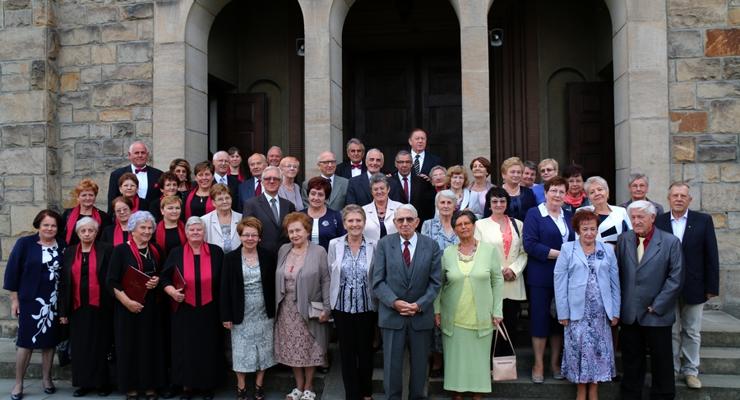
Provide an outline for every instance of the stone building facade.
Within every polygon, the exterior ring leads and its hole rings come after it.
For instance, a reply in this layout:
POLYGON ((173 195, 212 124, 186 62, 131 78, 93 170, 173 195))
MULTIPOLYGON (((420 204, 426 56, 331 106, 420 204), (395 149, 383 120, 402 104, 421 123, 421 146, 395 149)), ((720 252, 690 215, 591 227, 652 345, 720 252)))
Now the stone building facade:
MULTIPOLYGON (((206 158, 209 150, 208 77, 208 40, 214 21, 229 0, 0 0, 0 267, 6 261, 16 238, 31 232, 30 221, 37 211, 48 206, 59 209, 69 205, 69 191, 81 177, 91 177, 102 184, 101 193, 105 193, 109 171, 125 163, 126 146, 136 139, 152 144, 154 165, 164 169, 172 158, 184 157, 195 163, 206 158)), ((653 197, 662 197, 670 180, 684 179, 692 184, 693 207, 712 214, 718 230, 722 268, 721 297, 711 304, 728 309, 740 307, 740 165, 737 158, 740 129, 740 0, 604 0, 611 18, 614 102, 615 169, 617 200, 626 198, 626 178, 633 169, 650 173, 653 197)), ((342 28, 356 0, 296 0, 302 13, 305 44, 302 127, 305 145, 303 160, 311 160, 325 148, 341 154, 344 141, 342 111, 342 28)), ((463 161, 491 152, 488 11, 495 0, 449 0, 459 22, 463 161)), ((2 300, 0 318, 8 318, 8 302, 2 300)), ((5 323, 1 335, 11 335, 12 323, 5 323)), ((307 176, 314 172, 309 162, 307 176)))

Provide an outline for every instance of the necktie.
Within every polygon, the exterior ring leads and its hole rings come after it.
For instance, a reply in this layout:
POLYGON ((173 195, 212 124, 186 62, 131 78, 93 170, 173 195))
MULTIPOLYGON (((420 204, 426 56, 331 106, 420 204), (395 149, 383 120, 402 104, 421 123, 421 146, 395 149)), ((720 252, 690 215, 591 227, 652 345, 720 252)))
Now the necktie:
POLYGON ((361 169, 361 164, 359 163, 352 163, 352 169, 361 169))
POLYGON ((274 216, 275 220, 279 225, 280 223, 279 213, 277 205, 277 201, 274 197, 270 200, 272 212, 274 216))
POLYGON ((410 202, 410 196, 408 183, 408 179, 407 177, 403 177, 403 188, 407 203, 410 202))
POLYGON ((420 174, 420 156, 421 155, 417 154, 414 159, 413 166, 414 171, 417 175, 420 174))
POLYGON ((403 260, 407 267, 409 267, 411 263, 411 257, 409 247, 410 243, 411 242, 407 240, 405 241, 404 242, 404 247, 402 255, 403 256, 403 260))
POLYGON ((142 172, 146 172, 147 168, 145 165, 144 167, 140 168, 135 168, 135 174, 138 174, 142 172))
POLYGON ((639 243, 637 247, 637 255, 638 263, 640 262, 643 257, 645 249, 644 244, 645 237, 638 237, 639 243))
POLYGON ((261 179, 257 179, 257 185, 255 189, 255 195, 258 196, 262 194, 262 190, 261 179))

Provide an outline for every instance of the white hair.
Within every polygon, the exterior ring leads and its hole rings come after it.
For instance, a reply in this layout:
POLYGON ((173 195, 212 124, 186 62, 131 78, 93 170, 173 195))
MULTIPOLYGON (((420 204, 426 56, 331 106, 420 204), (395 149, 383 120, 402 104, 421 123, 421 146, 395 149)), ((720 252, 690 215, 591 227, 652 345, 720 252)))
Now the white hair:
POLYGON ((199 224, 204 227, 205 227, 205 225, 203 221, 200 217, 196 216, 192 216, 187 219, 187 220, 185 224, 185 229, 189 229, 188 228, 193 225, 199 224))
POLYGON ((137 211, 131 215, 127 222, 127 229, 132 232, 139 225, 146 222, 151 222, 153 227, 157 225, 155 219, 151 213, 147 211, 137 211))
POLYGON ((131 143, 128 149, 129 154, 130 153, 133 151, 133 147, 136 145, 141 145, 146 149, 147 153, 149 153, 149 149, 147 145, 142 141, 135 141, 131 143))
POLYGON ((279 178, 282 179, 282 173, 279 167, 273 166, 267 166, 262 172, 262 173, 260 177, 262 179, 264 179, 265 174, 270 171, 277 171, 278 175, 279 178))
POLYGON ((642 211, 655 216, 657 212, 655 206, 651 202, 644 200, 638 200, 629 204, 627 208, 628 214, 632 209, 642 211))
POLYGON ((75 227, 75 232, 79 233, 79 231, 82 227, 90 225, 93 226, 96 231, 100 230, 99 229, 99 225, 101 225, 94 219, 88 216, 85 216, 76 222, 75 227))
POLYGON ((416 208, 411 204, 403 204, 396 209, 396 214, 401 210, 405 210, 410 212, 414 218, 418 218, 418 212, 416 208))
POLYGON ((607 181, 603 178, 599 176, 592 176, 588 178, 584 184, 584 190, 587 194, 591 185, 595 184, 604 188, 607 193, 609 193, 609 187, 607 181))
POLYGON ((435 199, 435 205, 436 205, 442 197, 446 198, 456 203, 457 199, 457 198, 455 194, 452 190, 447 189, 443 190, 442 190, 436 194, 435 199))
POLYGON ((223 151, 217 151, 217 152, 213 154, 212 160, 215 162, 217 156, 224 155, 228 158, 229 157, 229 153, 225 151, 221 150, 223 151))

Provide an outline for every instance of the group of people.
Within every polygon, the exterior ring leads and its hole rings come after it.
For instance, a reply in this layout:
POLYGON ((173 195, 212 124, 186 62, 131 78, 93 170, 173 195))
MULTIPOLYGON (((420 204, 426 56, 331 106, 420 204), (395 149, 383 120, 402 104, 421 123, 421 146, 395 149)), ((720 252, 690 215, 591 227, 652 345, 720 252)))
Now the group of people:
POLYGON ((94 391, 106 396, 111 390, 111 359, 115 364, 115 384, 129 399, 171 397, 176 390, 184 400, 198 394, 209 400, 223 375, 225 340, 230 340, 232 370, 236 373, 238 399, 265 399, 264 373, 278 363, 292 368, 296 384, 286 400, 313 400, 315 370, 327 367, 330 329, 336 329, 346 399, 372 399, 373 351, 382 346, 385 397, 400 400, 404 386, 412 399, 424 398, 428 376, 443 376, 444 386, 457 399, 470 392, 475 400, 491 391, 491 345, 503 322, 514 335, 526 310, 534 357, 531 381, 545 382, 545 351, 549 340, 551 377, 577 383, 579 399, 597 399, 597 384, 617 377, 613 356, 618 343, 623 355, 622 395, 626 399, 640 399, 645 373, 645 357, 649 352, 652 375, 651 398, 672 399, 675 393, 674 374, 684 374, 689 387, 697 388, 702 304, 719 293, 717 246, 711 216, 690 209, 690 187, 681 181, 668 188, 669 213, 647 198, 648 177, 633 173, 629 182, 631 200, 621 206, 609 205, 609 184, 598 175, 584 179, 582 166, 568 165, 560 176, 557 160, 546 159, 536 164, 513 157, 504 160, 498 172, 486 157, 477 157, 468 166, 443 166, 442 160, 427 150, 427 132, 416 128, 409 134, 409 149, 396 152, 393 169, 385 169, 383 152, 352 138, 346 145, 347 161, 339 163, 332 151, 321 152, 316 159, 320 175, 298 184, 300 160, 276 147, 247 157, 247 174, 238 148, 220 151, 192 168, 186 159, 174 159, 165 173, 148 165, 149 151, 143 142, 134 142, 127 153, 131 164, 110 173, 106 212, 97 208, 98 184, 85 178, 72 191, 73 208, 63 211, 42 210, 32 222, 38 233, 18 240, 8 260, 3 287, 11 293, 12 311, 18 318, 16 382, 10 398, 23 398, 23 378, 33 349, 41 349, 44 392, 55 392, 50 372, 55 347, 67 331, 72 354, 74 397, 94 391), (409 351, 410 381, 402 382, 405 349, 409 351), (253 390, 248 389, 246 373, 256 373, 253 390))

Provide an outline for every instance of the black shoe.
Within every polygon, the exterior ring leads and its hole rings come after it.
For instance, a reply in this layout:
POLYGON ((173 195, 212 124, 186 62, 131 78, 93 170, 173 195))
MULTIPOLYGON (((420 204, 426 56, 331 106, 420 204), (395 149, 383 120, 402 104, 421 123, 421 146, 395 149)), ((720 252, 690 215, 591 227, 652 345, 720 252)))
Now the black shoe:
POLYGON ((89 393, 90 389, 86 388, 80 387, 73 392, 73 397, 81 397, 85 396, 89 393))
POLYGON ((44 393, 50 395, 55 393, 56 391, 56 387, 52 385, 52 386, 44 388, 44 393))
POLYGON ((262 386, 259 386, 255 385, 255 395, 254 399, 257 400, 264 400, 265 398, 264 390, 262 386))
POLYGON ((101 397, 106 397, 111 394, 112 390, 109 386, 105 386, 97 389, 97 395, 101 397))
POLYGON ((175 391, 169 388, 161 392, 160 394, 163 399, 170 399, 174 397, 175 397, 175 391))
POLYGON ((330 366, 319 366, 321 367, 317 367, 317 371, 322 374, 328 374, 330 370, 330 366))
POLYGON ((16 394, 12 394, 11 392, 11 397, 10 395, 11 400, 22 400, 23 398, 23 392, 20 392, 16 394))
POLYGON ((246 387, 242 388, 239 388, 237 385, 236 392, 236 399, 239 400, 247 400, 248 398, 247 389, 246 387))
POLYGON ((210 390, 205 390, 207 391, 203 391, 203 399, 206 400, 213 400, 214 396, 214 391, 210 390))

